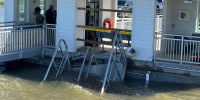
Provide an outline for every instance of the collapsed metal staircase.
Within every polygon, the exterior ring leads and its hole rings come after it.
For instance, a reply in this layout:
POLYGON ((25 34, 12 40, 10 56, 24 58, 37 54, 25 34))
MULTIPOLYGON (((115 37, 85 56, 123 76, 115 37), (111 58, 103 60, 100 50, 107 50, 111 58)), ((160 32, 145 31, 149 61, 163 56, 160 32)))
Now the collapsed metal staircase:
MULTIPOLYGON (((109 84, 110 80, 116 81, 120 81, 124 80, 125 73, 126 69, 126 64, 127 66, 125 51, 123 45, 121 34, 118 32, 116 32, 113 38, 112 48, 109 57, 108 62, 106 68, 107 69, 102 71, 105 72, 103 81, 101 90, 101 94, 103 94, 105 89, 106 83, 109 84)), ((62 39, 59 42, 58 46, 57 46, 53 56, 46 73, 43 79, 43 81, 45 81, 49 73, 49 72, 53 65, 54 65, 55 69, 57 70, 56 77, 62 73, 64 68, 67 63, 69 69, 70 67, 70 63, 67 49, 68 49, 66 42, 62 39), (56 64, 55 62, 55 58, 59 48, 62 53, 62 58, 60 64, 56 64), (65 47, 65 51, 63 51, 63 49, 61 45, 61 42, 63 42, 65 47)), ((92 62, 94 62, 97 66, 98 64, 96 60, 99 57, 95 57, 93 51, 91 47, 87 47, 87 48, 84 55, 77 58, 83 58, 83 61, 80 70, 77 80, 78 81, 80 81, 81 76, 84 68, 86 68, 86 71, 85 78, 87 78, 91 67, 92 67, 92 62)))
MULTIPOLYGON (((127 66, 125 51, 123 46, 121 34, 118 32, 116 32, 114 36, 113 41, 112 48, 109 57, 107 66, 105 72, 104 79, 102 84, 101 93, 102 94, 104 93, 106 82, 108 85, 110 80, 118 81, 122 81, 124 79, 126 68, 126 64, 127 66)), ((89 70, 91 67, 92 62, 95 61, 96 63, 96 59, 99 59, 95 57, 92 51, 92 48, 88 47, 87 48, 86 53, 85 53, 83 62, 82 63, 82 64, 77 81, 80 81, 81 76, 84 68, 86 68, 87 68, 87 72, 86 73, 85 77, 87 78, 89 71, 89 70), (86 66, 86 59, 89 59, 89 63, 88 63, 87 67, 86 66)))
POLYGON ((110 54, 108 63, 104 79, 103 84, 101 90, 101 94, 105 93, 104 92, 105 86, 107 81, 108 82, 108 84, 111 77, 112 71, 115 67, 116 69, 118 77, 119 75, 120 80, 123 80, 125 75, 126 67, 127 64, 126 59, 125 51, 123 47, 123 44, 121 34, 118 32, 116 32, 115 35, 113 42, 112 47, 110 54), (121 63, 122 65, 122 67, 120 71, 118 68, 118 64, 116 63, 121 63), (118 51, 119 48, 119 53, 118 51))
POLYGON ((55 70, 56 68, 57 74, 56 72, 56 77, 59 75, 61 75, 64 69, 66 64, 67 64, 69 70, 70 68, 70 64, 68 52, 68 47, 65 41, 66 40, 61 39, 60 41, 59 39, 59 42, 56 48, 55 47, 55 51, 52 58, 48 68, 45 75, 43 79, 43 81, 45 81, 49 73, 49 72, 53 65, 54 65, 55 70), (61 53, 62 53, 62 57, 61 62, 57 64, 55 61, 55 59, 59 49, 60 49, 61 53), (63 44, 65 48, 63 50, 62 45, 61 43, 63 43, 63 44))

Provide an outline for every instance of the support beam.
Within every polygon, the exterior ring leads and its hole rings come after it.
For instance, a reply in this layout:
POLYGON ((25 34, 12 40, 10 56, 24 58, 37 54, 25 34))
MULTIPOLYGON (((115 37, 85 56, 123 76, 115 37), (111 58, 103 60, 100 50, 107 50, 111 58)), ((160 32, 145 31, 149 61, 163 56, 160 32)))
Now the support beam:
POLYGON ((58 3, 57 8, 58 6, 57 11, 57 24, 56 29, 57 27, 56 32, 56 44, 58 44, 59 40, 62 39, 63 39, 68 43, 69 47, 70 48, 68 48, 70 52, 74 52, 76 50, 75 47, 75 19, 76 18, 75 15, 75 0, 57 0, 57 5, 58 3))
POLYGON ((153 46, 154 28, 154 22, 155 14, 156 0, 133 0, 134 2, 133 9, 133 13, 132 30, 132 47, 134 47, 136 51, 136 56, 133 58, 137 60, 152 61, 153 57, 153 46))
POLYGON ((5 8, 4 18, 5 16, 4 22, 13 22, 14 20, 14 10, 15 4, 15 0, 5 0, 5 5, 4 3, 5 7, 4 10, 5 8))

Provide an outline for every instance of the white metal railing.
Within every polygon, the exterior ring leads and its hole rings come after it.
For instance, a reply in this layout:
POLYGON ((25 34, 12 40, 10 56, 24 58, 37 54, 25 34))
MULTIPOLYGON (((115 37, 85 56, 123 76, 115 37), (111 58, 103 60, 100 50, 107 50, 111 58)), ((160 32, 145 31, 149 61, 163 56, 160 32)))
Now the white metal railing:
POLYGON ((46 46, 49 47, 55 47, 56 37, 56 25, 54 24, 46 24, 46 36, 45 34, 46 40, 46 46))
POLYGON ((155 20, 155 32, 160 33, 162 32, 162 25, 163 15, 156 15, 155 20))
POLYGON ((119 18, 118 20, 117 18, 116 27, 116 28, 123 29, 133 30, 132 29, 132 18, 119 18))
POLYGON ((14 30, 14 26, 0 26, 0 33, 2 33, 8 31, 13 31, 14 30))
POLYGON ((181 35, 163 34, 156 34, 155 37, 155 41, 154 54, 155 60, 173 61, 175 62, 186 63, 200 64, 200 37, 196 36, 187 36, 181 35))
MULTIPOLYGON (((23 29, 25 26, 19 26, 13 27, 13 29, 9 28, 12 30, 6 30, 0 31, 0 50, 1 54, 11 52, 20 51, 33 48, 42 48, 40 47, 44 46, 44 29, 42 25, 38 26, 35 25, 36 28, 30 28, 30 29, 26 26, 26 28, 28 29, 23 29)), ((32 25, 31 27, 33 27, 32 25)))
POLYGON ((0 32, 9 31, 13 31, 15 24, 15 22, 0 22, 0 32))
POLYGON ((19 51, 36 48, 41 48, 45 46, 48 46, 55 47, 56 29, 55 25, 33 25, 17 26, 13 26, 7 25, 9 26, 4 25, 6 26, 0 26, 0 54, 2 54, 12 52, 19 51))
POLYGON ((15 22, 0 22, 0 26, 15 26, 15 22))

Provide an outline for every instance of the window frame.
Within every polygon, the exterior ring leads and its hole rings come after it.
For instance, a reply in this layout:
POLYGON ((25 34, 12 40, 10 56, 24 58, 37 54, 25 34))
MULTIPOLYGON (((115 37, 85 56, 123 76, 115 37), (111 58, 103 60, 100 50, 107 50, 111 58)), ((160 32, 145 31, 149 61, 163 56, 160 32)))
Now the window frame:
POLYGON ((25 22, 26 20, 26 0, 19 0, 18 7, 18 11, 19 15, 18 16, 18 20, 21 24, 21 22, 25 22), (22 1, 22 5, 21 3, 22 1), (22 17, 21 15, 22 13, 22 17))

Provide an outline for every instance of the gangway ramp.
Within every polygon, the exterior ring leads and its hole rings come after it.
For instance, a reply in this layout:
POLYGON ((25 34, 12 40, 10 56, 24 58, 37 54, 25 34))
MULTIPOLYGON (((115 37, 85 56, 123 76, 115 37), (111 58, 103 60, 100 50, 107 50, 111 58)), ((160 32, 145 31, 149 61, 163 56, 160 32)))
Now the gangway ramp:
MULTIPOLYGON (((43 25, 37 26, 39 25, 32 25, 31 28, 28 28, 24 29, 23 26, 1 26, 0 29, 0 62, 5 62, 10 61, 27 58, 38 56, 42 55, 43 50, 45 43, 44 45, 45 31, 45 27, 44 29, 43 25)), ((28 27, 27 25, 26 27, 28 27)))
POLYGON ((14 61, 15 60, 21 59, 28 58, 36 56, 38 56, 42 55, 42 50, 44 49, 40 48, 35 48, 33 49, 25 50, 21 51, 17 51, 3 54, 0 54, 0 62, 14 61))

